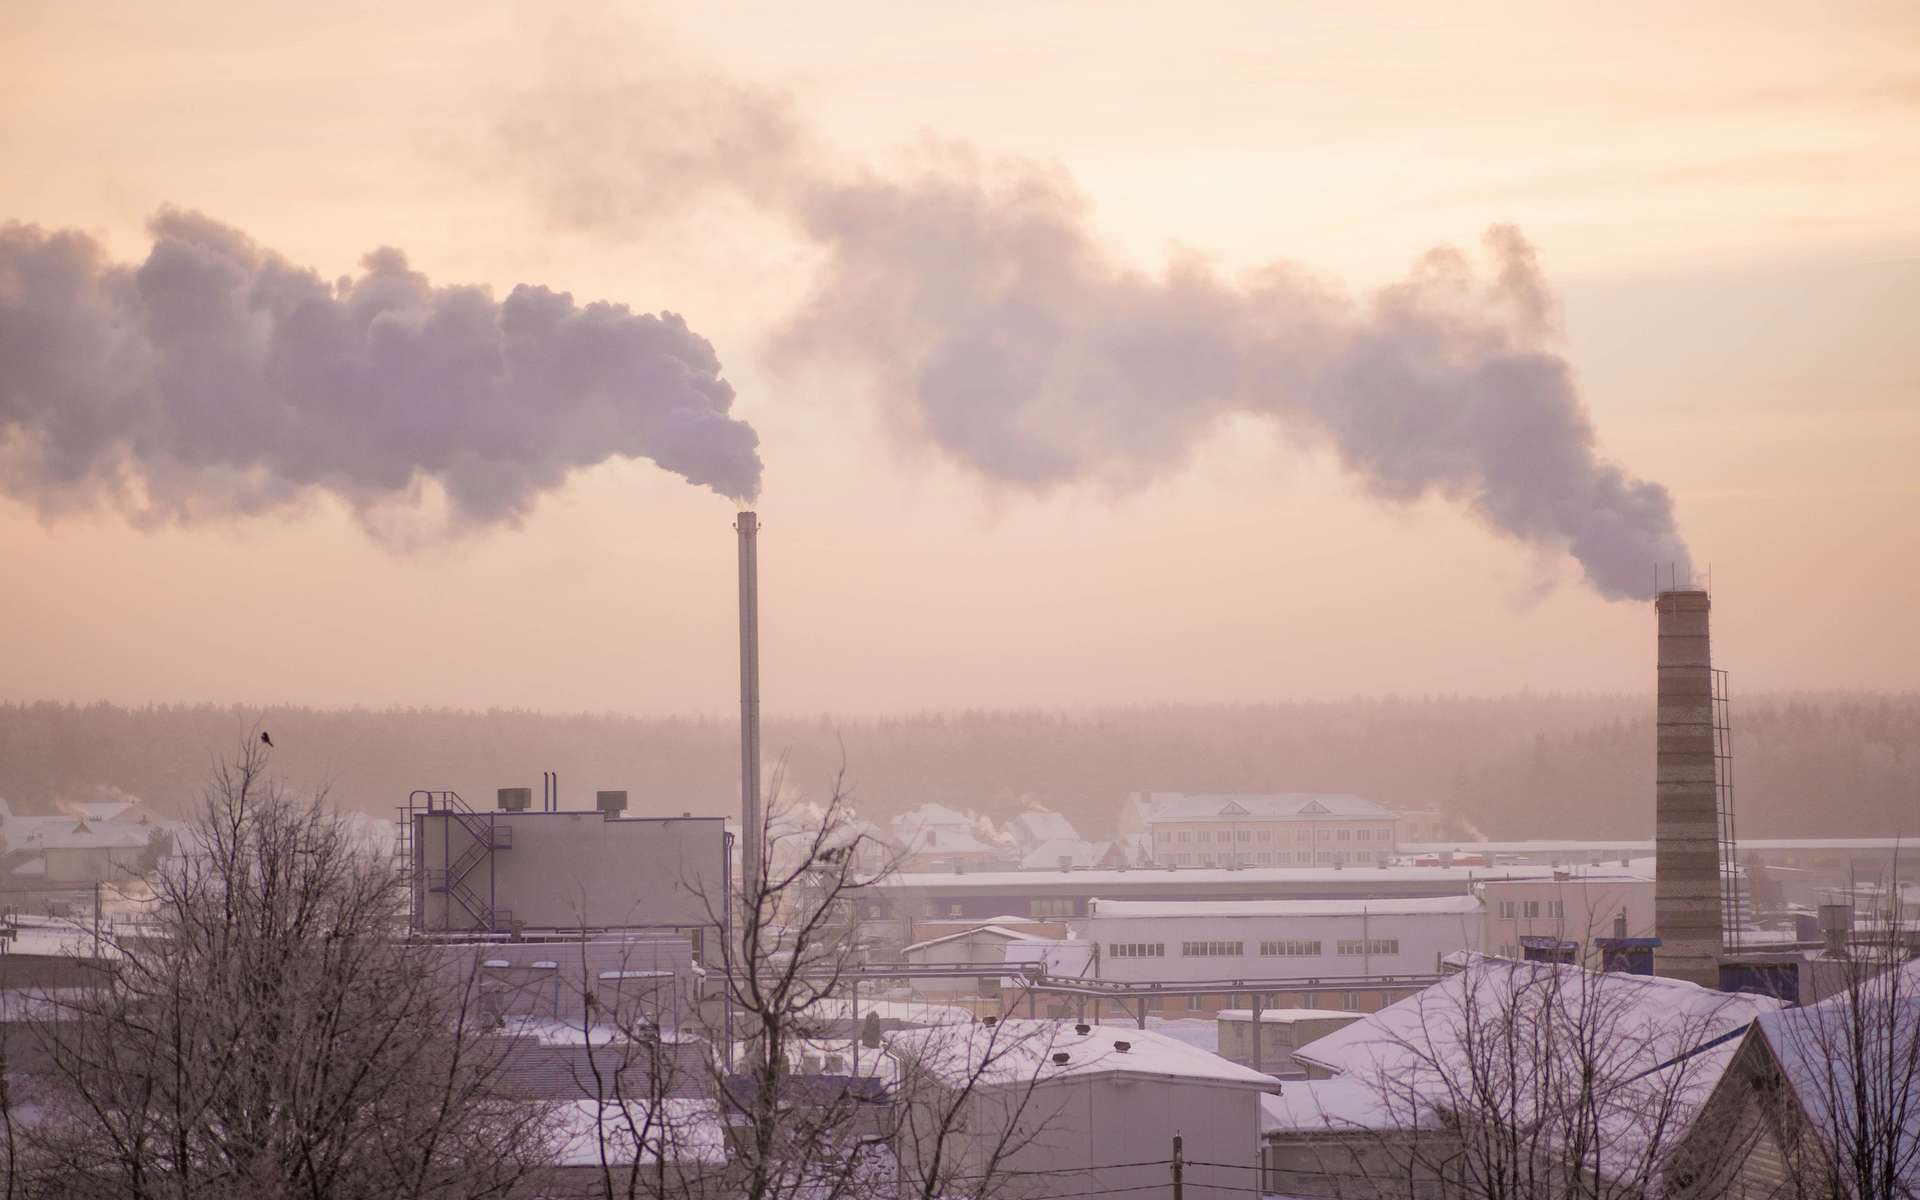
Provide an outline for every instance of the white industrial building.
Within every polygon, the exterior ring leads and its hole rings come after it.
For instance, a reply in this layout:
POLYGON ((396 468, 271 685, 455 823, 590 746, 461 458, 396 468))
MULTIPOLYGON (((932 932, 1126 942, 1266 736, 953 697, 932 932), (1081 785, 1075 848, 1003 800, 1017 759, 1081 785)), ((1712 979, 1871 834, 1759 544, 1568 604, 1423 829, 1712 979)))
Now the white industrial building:
POLYGON ((1094 900, 1088 918, 1074 923, 1078 935, 1095 946, 1098 978, 1126 982, 1182 983, 1191 981, 1416 976, 1438 974, 1443 956, 1459 950, 1480 950, 1484 924, 1483 902, 1476 895, 1406 899, 1365 899, 1183 902, 1094 900))
POLYGON ((1280 1087, 1278 1080, 1162 1034, 1115 1025, 1095 1026, 1009 1019, 996 1023, 968 1022, 894 1034, 886 1044, 903 1077, 921 1081, 900 1102, 929 1108, 928 1114, 903 1114, 897 1153, 908 1179, 919 1178, 939 1152, 945 1177, 956 1180, 955 1192, 974 1184, 991 1168, 1002 1175, 995 1193, 1014 1198, 1112 1194, 1170 1188, 1173 1138, 1183 1138, 1184 1194, 1192 1200, 1229 1200, 1247 1193, 1261 1137, 1261 1096, 1280 1087), (964 1106, 944 1146, 916 1140, 942 1124, 931 1115, 957 1099, 964 1106), (1013 1123, 1021 1131, 1010 1139, 1002 1134, 1013 1123))

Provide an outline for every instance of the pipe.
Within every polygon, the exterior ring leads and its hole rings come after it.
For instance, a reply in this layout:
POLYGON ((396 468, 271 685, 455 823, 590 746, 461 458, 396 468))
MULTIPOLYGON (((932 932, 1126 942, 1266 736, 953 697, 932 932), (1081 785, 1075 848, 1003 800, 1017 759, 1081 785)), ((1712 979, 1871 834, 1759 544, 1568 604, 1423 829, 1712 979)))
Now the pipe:
POLYGON ((760 723, 757 567, 757 514, 751 510, 739 513, 735 526, 738 536, 741 699, 742 883, 743 896, 755 896, 760 885, 762 818, 761 808, 760 723))

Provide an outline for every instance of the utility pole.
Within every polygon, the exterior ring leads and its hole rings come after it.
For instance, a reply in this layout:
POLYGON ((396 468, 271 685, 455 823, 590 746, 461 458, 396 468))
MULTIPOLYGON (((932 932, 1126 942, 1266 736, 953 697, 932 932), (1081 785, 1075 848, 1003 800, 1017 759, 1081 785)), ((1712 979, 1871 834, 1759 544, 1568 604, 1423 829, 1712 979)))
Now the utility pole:
POLYGON ((1183 1137, 1177 1133, 1173 1138, 1171 1167, 1172 1179, 1172 1200, 1183 1200, 1183 1137))

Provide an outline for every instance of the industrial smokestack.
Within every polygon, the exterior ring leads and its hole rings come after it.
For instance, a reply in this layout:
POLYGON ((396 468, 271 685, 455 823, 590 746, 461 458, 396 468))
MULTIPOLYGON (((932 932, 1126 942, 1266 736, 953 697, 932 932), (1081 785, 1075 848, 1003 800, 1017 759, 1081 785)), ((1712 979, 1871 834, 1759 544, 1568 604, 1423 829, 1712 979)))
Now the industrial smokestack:
POLYGON ((759 682, 757 596, 757 514, 752 511, 742 511, 737 518, 740 636, 741 702, 742 876, 743 894, 751 896, 757 892, 762 851, 759 682))
POLYGON ((1660 941, 1654 952, 1655 974, 1715 987, 1719 982, 1717 958, 1723 938, 1714 742, 1712 674, 1709 629, 1710 597, 1704 590, 1678 589, 1658 593, 1658 664, 1656 780, 1656 862, 1655 931, 1660 941))

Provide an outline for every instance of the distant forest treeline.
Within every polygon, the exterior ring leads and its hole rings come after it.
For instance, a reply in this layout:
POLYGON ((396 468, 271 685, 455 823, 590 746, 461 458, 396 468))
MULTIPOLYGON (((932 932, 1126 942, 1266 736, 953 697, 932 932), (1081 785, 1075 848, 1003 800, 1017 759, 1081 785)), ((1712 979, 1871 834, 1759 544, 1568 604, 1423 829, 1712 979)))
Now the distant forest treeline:
MULTIPOLYGON (((1089 836, 1111 835, 1127 794, 1136 791, 1354 791, 1398 807, 1438 807, 1491 838, 1651 836, 1653 740, 1651 697, 1520 696, 1497 698, 1363 699, 1254 705, 1156 706, 1077 712, 1017 711, 936 712, 884 718, 770 718, 763 732, 767 761, 785 752, 793 787, 816 794, 827 786, 844 749, 849 780, 863 814, 877 820, 928 800, 1005 819, 1029 801, 1062 810, 1089 836)), ((116 789, 184 814, 218 753, 228 752, 256 723, 273 732, 276 768, 299 787, 326 781, 342 805, 387 816, 412 788, 452 788, 487 806, 497 786, 539 786, 542 770, 558 771, 565 804, 590 805, 595 788, 626 788, 635 814, 731 814, 737 810, 738 726, 729 719, 539 714, 525 711, 392 710, 30 704, 0 704, 0 795, 18 812, 39 812, 116 789)), ((1920 694, 1818 694, 1736 695, 1733 713, 1738 818, 1743 836, 1920 836, 1920 694)))

